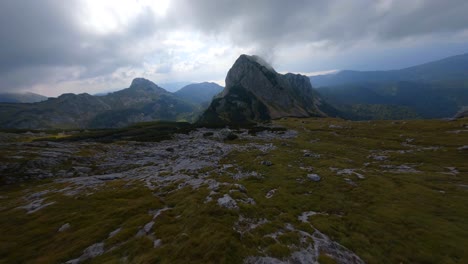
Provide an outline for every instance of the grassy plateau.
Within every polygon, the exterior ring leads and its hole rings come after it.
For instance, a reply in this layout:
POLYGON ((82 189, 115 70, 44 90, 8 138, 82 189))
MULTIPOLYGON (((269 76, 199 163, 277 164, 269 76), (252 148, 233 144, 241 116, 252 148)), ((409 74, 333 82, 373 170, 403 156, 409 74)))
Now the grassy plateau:
MULTIPOLYGON (((128 177, 109 180, 89 190, 70 195, 60 191, 74 184, 54 179, 31 180, 0 186, 0 263, 63 263, 80 257, 85 249, 96 243, 104 243, 102 254, 79 261, 83 263, 243 263, 248 256, 268 256, 285 261, 301 244, 300 231, 312 234, 316 229, 353 252, 367 263, 468 263, 468 146, 468 120, 445 121, 440 120, 382 121, 353 122, 336 119, 305 119, 288 118, 274 121, 274 125, 299 132, 296 137, 286 139, 278 138, 270 140, 242 137, 221 143, 241 147, 251 143, 273 144, 274 148, 265 152, 255 149, 239 151, 235 149, 221 159, 217 166, 226 168, 222 173, 207 167, 189 175, 194 178, 204 175, 222 184, 209 201, 210 191, 206 183, 197 188, 180 185, 181 181, 149 188, 144 180, 128 177), (255 203, 237 203, 239 208, 231 209, 220 206, 216 200, 228 194, 237 201, 250 197, 255 203), (42 204, 53 203, 31 214, 23 207, 32 201, 31 195, 41 193, 42 204), (256 173, 261 176, 236 179, 232 175, 235 169, 256 173), (241 218, 261 223, 254 228, 244 227, 241 218), (150 234, 138 235, 139 231, 153 221, 150 234), (308 180, 307 174, 318 174, 322 179, 317 182, 308 180), (305 212, 316 212, 305 221, 298 219, 305 212), (284 228, 286 224, 294 225, 294 230, 284 228), (239 191, 231 186, 244 186, 239 191), (70 226, 59 231, 67 222, 70 226), (272 162, 267 167, 262 161, 272 162)), ((40 137, 41 141, 67 142, 71 144, 85 140, 95 143, 75 155, 92 158, 99 145, 119 144, 124 146, 129 141, 153 142, 170 139, 166 133, 188 133, 193 129, 188 123, 177 126, 143 124, 120 130, 82 131, 70 137, 40 137)), ((34 136, 10 131, 3 134, 20 143, 35 140, 34 136)), ((10 159, 15 150, 9 147, 7 152, 0 153, 0 165, 10 159)), ((338 263, 331 255, 323 254, 317 259, 321 263, 338 263)), ((159 177, 170 177, 172 172, 159 173, 159 177)), ((33 154, 23 156, 27 159, 35 159, 33 154)), ((139 169, 137 164, 131 170, 139 169)))

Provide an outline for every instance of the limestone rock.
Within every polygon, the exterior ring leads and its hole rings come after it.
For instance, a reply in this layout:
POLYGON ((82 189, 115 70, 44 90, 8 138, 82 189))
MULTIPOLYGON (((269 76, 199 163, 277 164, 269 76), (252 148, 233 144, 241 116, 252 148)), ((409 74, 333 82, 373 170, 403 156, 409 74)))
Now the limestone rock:
POLYGON ((315 182, 319 182, 321 179, 321 177, 317 174, 308 174, 307 177, 308 179, 315 182))
POLYGON ((66 264, 76 264, 81 263, 89 259, 94 258, 104 253, 104 244, 102 241, 101 243, 97 243, 90 246, 84 250, 82 255, 79 258, 71 260, 66 262, 66 264))
POLYGON ((236 61, 228 73, 225 81, 226 87, 218 97, 214 99, 209 107, 201 117, 198 122, 205 125, 240 124, 251 123, 286 117, 299 117, 322 116, 336 115, 337 111, 322 100, 319 95, 312 87, 308 77, 298 74, 289 73, 284 75, 277 73, 271 66, 258 56, 241 55, 236 61))
POLYGON ((238 206, 236 202, 232 197, 227 194, 226 193, 223 197, 218 199, 217 201, 219 206, 224 207, 230 209, 238 209, 238 206))
POLYGON ((67 223, 63 225, 58 229, 58 232, 63 232, 69 229, 71 226, 69 223, 67 223))

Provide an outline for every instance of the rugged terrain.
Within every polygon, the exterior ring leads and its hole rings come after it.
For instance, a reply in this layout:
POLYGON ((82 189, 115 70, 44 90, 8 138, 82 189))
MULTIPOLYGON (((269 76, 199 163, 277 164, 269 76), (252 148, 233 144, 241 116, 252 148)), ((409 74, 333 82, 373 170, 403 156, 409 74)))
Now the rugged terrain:
POLYGON ((271 66, 258 56, 241 55, 228 72, 225 82, 226 86, 221 94, 214 98, 207 110, 205 111, 198 122, 202 124, 239 124, 252 123, 285 117, 308 117, 313 116, 317 117, 334 116, 338 113, 334 108, 327 104, 312 87, 308 77, 298 74, 289 73, 284 75, 277 73, 271 66))
POLYGON ((23 133, 1 132, 0 174, 4 183, 0 188, 0 263, 308 263, 466 263, 468 239, 468 166, 468 123, 466 119, 450 121, 387 121, 353 122, 336 119, 304 119, 286 118, 264 126, 245 129, 216 129, 196 128, 187 124, 146 124, 118 130, 58 133, 51 131, 23 133))
POLYGON ((34 103, 0 103, 0 128, 30 129, 62 129, 109 128, 124 127, 134 123, 159 120, 180 121, 194 121, 204 109, 199 101, 210 101, 214 94, 212 85, 198 84, 193 84, 188 88, 189 92, 182 92, 178 94, 170 93, 149 80, 142 78, 135 78, 129 88, 99 96, 95 96, 87 94, 63 94, 56 98, 50 98, 45 101, 34 103), (197 100, 186 100, 189 95, 195 93, 199 93, 197 100))

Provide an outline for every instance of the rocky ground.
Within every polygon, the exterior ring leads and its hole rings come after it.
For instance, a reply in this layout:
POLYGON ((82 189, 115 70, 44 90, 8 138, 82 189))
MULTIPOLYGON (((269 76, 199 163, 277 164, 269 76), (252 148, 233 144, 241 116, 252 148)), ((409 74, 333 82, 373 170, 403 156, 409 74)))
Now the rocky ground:
POLYGON ((468 191, 467 154, 468 137, 466 121, 351 122, 329 119, 286 119, 277 121, 271 126, 284 128, 251 133, 247 130, 213 129, 198 129, 186 134, 175 134, 172 139, 159 142, 119 141, 107 144, 90 141, 31 141, 32 134, 2 134, 0 138, 1 155, 0 172, 3 182, 0 199, 0 263, 99 263, 106 262, 139 263, 366 263, 426 262, 431 263, 462 263, 468 260, 464 248, 468 245, 467 206, 468 191))

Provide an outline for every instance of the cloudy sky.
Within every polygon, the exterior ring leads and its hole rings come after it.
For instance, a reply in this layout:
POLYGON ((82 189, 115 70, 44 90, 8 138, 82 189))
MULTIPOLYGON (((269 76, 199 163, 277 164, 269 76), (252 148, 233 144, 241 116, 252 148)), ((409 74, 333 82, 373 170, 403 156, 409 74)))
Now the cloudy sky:
POLYGON ((215 81, 223 84, 226 72, 241 53, 261 55, 280 72, 298 72, 307 73, 343 69, 353 69, 360 70, 401 68, 449 56, 468 52, 468 0, 296 0, 292 1, 274 0, 76 0, 0 0, 0 92, 11 91, 32 91, 53 97, 66 92, 80 93, 85 92, 92 93, 126 88, 134 77, 145 77, 157 83, 188 81, 215 81))

